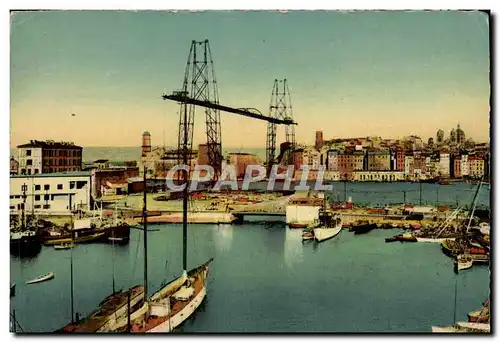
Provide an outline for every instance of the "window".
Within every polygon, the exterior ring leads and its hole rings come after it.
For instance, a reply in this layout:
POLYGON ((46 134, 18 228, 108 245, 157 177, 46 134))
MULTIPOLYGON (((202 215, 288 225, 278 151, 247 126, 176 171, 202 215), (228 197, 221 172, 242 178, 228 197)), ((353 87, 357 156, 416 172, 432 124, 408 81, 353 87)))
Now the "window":
POLYGON ((58 184, 57 187, 58 190, 62 190, 63 188, 63 184, 58 184))
POLYGON ((16 197, 14 195, 10 195, 10 199, 14 199, 16 197))
POLYGON ((49 200, 50 196, 48 195, 44 195, 44 200, 47 201, 49 200))
POLYGON ((35 201, 40 201, 40 195, 35 195, 35 201))
POLYGON ((44 186, 44 190, 50 190, 50 185, 49 184, 45 184, 44 186))
POLYGON ((35 210, 36 209, 40 209, 41 207, 41 205, 34 205, 35 210))
POLYGON ((70 189, 74 189, 75 187, 75 181, 70 181, 70 189))
POLYGON ((34 174, 38 174, 39 172, 39 170, 38 169, 34 169, 34 174))
POLYGON ((31 156, 31 150, 26 150, 26 154, 27 156, 31 156))
POLYGON ((27 171, 28 175, 31 175, 31 169, 28 169, 27 171))
POLYGON ((33 164, 33 163, 32 159, 27 159, 26 164, 28 166, 32 166, 33 164))
POLYGON ((50 205, 43 205, 43 209, 50 209, 50 205))
POLYGON ((15 208, 15 206, 10 206, 10 210, 14 210, 15 208))

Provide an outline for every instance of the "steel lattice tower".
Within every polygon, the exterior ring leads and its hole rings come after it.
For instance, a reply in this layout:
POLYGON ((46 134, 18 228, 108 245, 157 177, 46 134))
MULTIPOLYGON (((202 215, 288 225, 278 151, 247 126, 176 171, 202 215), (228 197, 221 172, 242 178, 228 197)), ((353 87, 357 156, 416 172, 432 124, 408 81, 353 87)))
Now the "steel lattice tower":
MULTIPOLYGON (((219 100, 218 91, 211 51, 208 40, 198 41, 193 40, 191 46, 186 67, 182 91, 179 95, 196 100, 218 104, 219 100)), ((213 167, 215 172, 214 177, 217 178, 221 171, 222 157, 220 111, 217 109, 205 107, 206 123, 207 144, 209 165, 213 167)), ((192 155, 194 119, 196 105, 191 103, 180 102, 180 113, 178 143, 178 150, 179 162, 185 164, 189 162, 186 157, 192 155)))
MULTIPOLYGON (((290 92, 289 91, 288 84, 286 79, 280 80, 275 79, 269 109, 269 116, 274 118, 293 121, 293 117, 290 92)), ((267 131, 266 154, 266 163, 268 174, 275 163, 276 139, 276 124, 269 121, 267 131)), ((293 152, 295 149, 295 129, 294 125, 285 125, 286 142, 290 145, 291 152, 284 155, 281 162, 286 165, 293 163, 293 152)))

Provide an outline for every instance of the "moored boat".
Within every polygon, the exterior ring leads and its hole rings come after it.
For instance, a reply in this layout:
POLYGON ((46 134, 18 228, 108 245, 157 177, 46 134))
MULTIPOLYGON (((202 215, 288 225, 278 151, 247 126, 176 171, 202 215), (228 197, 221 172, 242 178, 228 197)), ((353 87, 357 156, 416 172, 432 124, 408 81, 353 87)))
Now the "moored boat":
POLYGON ((66 249, 70 249, 74 247, 76 245, 72 242, 67 242, 69 243, 64 243, 56 245, 54 245, 54 249, 61 250, 66 249))
POLYGON ((144 297, 144 288, 141 284, 132 288, 128 291, 118 292, 106 297, 100 304, 98 308, 87 317, 77 322, 73 322, 58 330, 55 332, 68 333, 74 333, 108 332, 112 331, 118 321, 126 319, 128 314, 129 300, 130 297, 130 306, 131 310, 134 310, 142 305, 144 297))
POLYGON ((417 242, 434 243, 442 243, 446 240, 454 241, 456 239, 454 238, 436 238, 428 237, 430 238, 416 236, 416 238, 417 242))
POLYGON ((13 282, 10 286, 10 297, 16 296, 15 295, 15 290, 16 284, 14 283, 13 282))
POLYGON ((489 323, 490 321, 490 303, 488 299, 483 305, 481 308, 473 310, 474 311, 469 312, 468 317, 468 321, 472 323, 489 323))
POLYGON ((321 225, 313 230, 314 233, 314 237, 316 241, 321 242, 329 239, 334 237, 339 234, 342 229, 342 221, 340 217, 337 217, 333 218, 332 222, 327 225, 321 225))
POLYGON ((456 260, 457 266, 458 271, 466 269, 471 268, 473 264, 473 260, 471 256, 467 254, 462 254, 456 257, 458 258, 456 260))
POLYGON ((353 225, 350 230, 354 232, 354 234, 363 234, 367 233, 376 228, 376 225, 372 223, 368 222, 361 222, 357 224, 355 224, 353 225))
POLYGON ((33 279, 26 282, 26 284, 33 284, 47 281, 53 279, 55 275, 53 272, 49 272, 49 273, 42 275, 39 276, 33 279))

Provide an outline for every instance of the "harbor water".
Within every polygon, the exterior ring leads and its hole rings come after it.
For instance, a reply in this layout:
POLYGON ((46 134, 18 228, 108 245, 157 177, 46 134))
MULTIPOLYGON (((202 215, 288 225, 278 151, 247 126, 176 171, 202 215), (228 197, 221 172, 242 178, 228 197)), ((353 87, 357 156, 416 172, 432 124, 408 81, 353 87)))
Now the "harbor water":
MULTIPOLYGON (((466 320, 468 312, 478 307, 489 296, 490 276, 488 267, 476 266, 457 275, 453 272, 453 261, 442 253, 439 244, 415 243, 411 244, 385 243, 384 238, 397 234, 399 230, 376 230, 364 235, 356 235, 344 229, 336 238, 320 243, 301 241, 301 230, 287 229, 284 224, 245 223, 240 225, 189 225, 188 266, 194 267, 214 257, 209 273, 208 294, 199 311, 179 329, 188 333, 257 332, 431 332, 431 325, 449 325, 454 323, 455 283, 457 287, 456 320, 466 320)), ((50 332, 66 324, 70 319, 70 255, 73 254, 74 274, 74 309, 82 317, 88 314, 107 296, 113 291, 113 277, 116 290, 143 283, 143 231, 132 230, 130 243, 126 246, 99 244, 78 245, 72 250, 55 250, 50 247, 43 247, 41 253, 34 259, 21 259, 11 256, 11 281, 16 283, 16 296, 11 299, 11 309, 15 309, 16 318, 25 332, 50 332), (25 285, 26 281, 48 272, 55 272, 54 280, 32 285, 25 285)), ((148 237, 149 292, 156 290, 165 282, 180 274, 182 262, 182 225, 152 225, 148 237)))

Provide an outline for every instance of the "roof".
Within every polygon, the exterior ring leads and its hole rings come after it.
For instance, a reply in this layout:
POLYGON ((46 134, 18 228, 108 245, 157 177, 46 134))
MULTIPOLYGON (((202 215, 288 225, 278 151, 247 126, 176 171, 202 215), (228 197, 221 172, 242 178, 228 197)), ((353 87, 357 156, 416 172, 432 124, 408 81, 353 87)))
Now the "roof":
POLYGON ((44 173, 28 175, 15 175, 9 177, 13 178, 37 178, 64 177, 90 177, 91 175, 91 171, 72 171, 70 172, 66 172, 48 173, 44 173))
POLYGON ((95 160, 94 163, 105 163, 109 161, 108 159, 97 159, 99 160, 95 160))
POLYGON ((73 142, 57 142, 50 140, 45 141, 31 140, 29 143, 16 146, 19 148, 39 148, 56 149, 54 148, 61 149, 84 149, 80 146, 76 146, 73 142))

